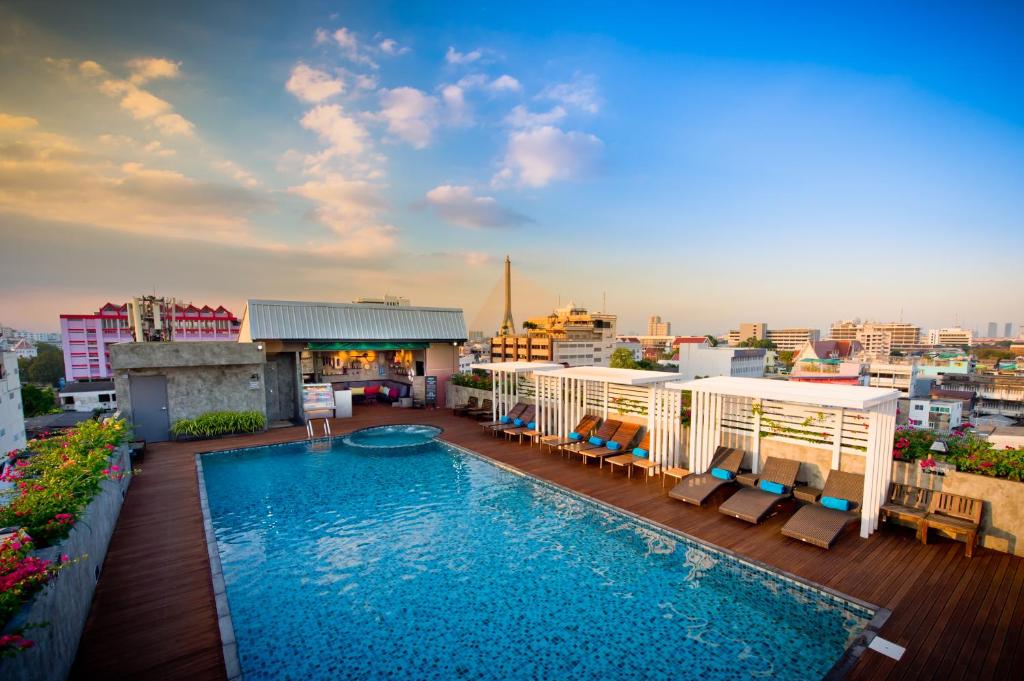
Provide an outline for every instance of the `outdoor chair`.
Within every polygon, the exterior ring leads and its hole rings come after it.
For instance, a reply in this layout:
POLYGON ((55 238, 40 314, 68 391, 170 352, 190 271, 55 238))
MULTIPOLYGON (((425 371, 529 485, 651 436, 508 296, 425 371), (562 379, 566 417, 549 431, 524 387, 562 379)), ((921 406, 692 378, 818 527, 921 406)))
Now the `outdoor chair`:
POLYGON ((647 430, 638 445, 628 453, 611 456, 606 459, 610 466, 610 469, 613 475, 616 467, 622 467, 627 469, 631 478, 633 464, 638 461, 647 461, 650 450, 650 430, 647 430))
POLYGON ((591 415, 584 415, 567 438, 559 435, 552 435, 541 437, 539 441, 541 447, 547 446, 551 450, 558 450, 563 446, 585 441, 591 434, 601 421, 598 417, 591 415), (577 435, 577 438, 572 438, 573 434, 577 435))
POLYGON ((599 463, 599 468, 603 468, 604 460, 609 457, 620 455, 624 452, 628 451, 640 430, 641 426, 633 423, 623 423, 612 438, 603 446, 581 449, 582 464, 586 465, 591 459, 597 459, 599 463), (617 446, 612 448, 612 442, 617 446))
POLYGON ((928 512, 928 508, 932 494, 931 490, 899 483, 891 483, 888 501, 880 507, 880 520, 886 521, 891 519, 911 524, 915 531, 915 536, 920 537, 920 526, 928 512))
POLYGON ((753 524, 758 524, 776 511, 781 504, 792 497, 793 490, 800 467, 800 461, 769 456, 758 475, 757 486, 741 489, 719 506, 719 512, 753 524))
POLYGON ((826 549, 830 548, 843 531, 860 519, 863 499, 864 475, 846 472, 833 469, 829 473, 819 501, 802 507, 788 520, 781 530, 783 535, 826 549))
POLYGON ((919 539, 927 545, 927 536, 929 529, 937 529, 951 533, 957 539, 963 537, 966 543, 965 552, 966 557, 972 557, 981 523, 983 508, 983 500, 942 492, 934 492, 928 506, 928 512, 920 524, 919 539))
POLYGON ((598 428, 596 432, 587 439, 580 442, 575 442, 561 446, 559 450, 570 456, 574 454, 579 454, 583 451, 603 447, 608 440, 614 437, 619 428, 623 425, 621 421, 608 419, 598 428))
POLYGON ((717 491, 725 485, 735 485, 735 476, 739 472, 744 456, 744 450, 720 446, 716 450, 708 473, 696 475, 689 475, 680 480, 669 493, 670 497, 698 506, 702 505, 717 491))

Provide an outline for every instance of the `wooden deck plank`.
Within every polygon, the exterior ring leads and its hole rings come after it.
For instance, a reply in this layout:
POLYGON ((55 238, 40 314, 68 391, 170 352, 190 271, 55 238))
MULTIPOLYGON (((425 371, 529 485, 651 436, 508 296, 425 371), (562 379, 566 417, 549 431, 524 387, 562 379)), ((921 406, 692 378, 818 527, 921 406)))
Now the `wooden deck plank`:
MULTIPOLYGON (((384 423, 430 423, 443 428, 441 438, 528 473, 574 490, 724 548, 893 611, 880 635, 908 648, 900 663, 868 650, 849 674, 849 679, 925 679, 954 673, 961 677, 1003 678, 1024 663, 1020 648, 1024 619, 1024 560, 979 549, 973 559, 964 558, 962 544, 939 538, 925 547, 915 541, 907 528, 885 525, 867 541, 850 531, 828 552, 782 536, 779 530, 797 506, 790 505, 757 527, 720 515, 715 507, 697 508, 668 498, 659 480, 630 479, 524 444, 490 436, 473 421, 442 411, 405 410, 374 406, 357 406, 354 418, 331 422, 335 434, 384 423)), ((151 446, 128 493, 101 577, 73 673, 76 680, 114 675, 119 678, 224 679, 224 674, 193 459, 194 453, 304 439, 304 428, 287 428, 249 436, 196 443, 168 443, 151 446)))

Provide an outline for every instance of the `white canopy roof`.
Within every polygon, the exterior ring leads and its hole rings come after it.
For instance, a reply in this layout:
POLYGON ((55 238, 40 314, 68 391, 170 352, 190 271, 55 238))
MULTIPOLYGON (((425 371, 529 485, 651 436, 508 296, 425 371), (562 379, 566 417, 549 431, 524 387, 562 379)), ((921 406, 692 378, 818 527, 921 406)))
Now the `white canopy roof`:
POLYGON ((721 376, 668 384, 664 387, 681 390, 700 391, 732 396, 755 398, 831 407, 838 407, 864 410, 880 404, 898 399, 902 393, 894 389, 835 384, 827 384, 759 378, 726 377, 721 376))
POLYGON ((646 385, 666 382, 681 378, 680 374, 664 372, 590 366, 581 366, 579 367, 561 368, 554 371, 549 371, 544 375, 566 378, 624 385, 646 385))
POLYGON ((562 364, 541 362, 514 361, 514 362, 476 363, 471 365, 470 369, 495 372, 516 373, 521 373, 535 371, 548 371, 562 368, 562 364))

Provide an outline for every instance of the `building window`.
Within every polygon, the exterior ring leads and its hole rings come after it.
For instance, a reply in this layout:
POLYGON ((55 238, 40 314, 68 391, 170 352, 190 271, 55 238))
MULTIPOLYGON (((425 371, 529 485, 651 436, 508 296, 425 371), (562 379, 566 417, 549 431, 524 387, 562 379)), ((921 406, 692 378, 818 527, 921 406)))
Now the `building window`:
POLYGON ((107 403, 112 401, 112 394, 101 393, 98 397, 99 402, 103 403, 107 403))
POLYGON ((63 404, 66 405, 70 405, 68 406, 74 405, 74 398, 70 396, 63 398, 63 404))

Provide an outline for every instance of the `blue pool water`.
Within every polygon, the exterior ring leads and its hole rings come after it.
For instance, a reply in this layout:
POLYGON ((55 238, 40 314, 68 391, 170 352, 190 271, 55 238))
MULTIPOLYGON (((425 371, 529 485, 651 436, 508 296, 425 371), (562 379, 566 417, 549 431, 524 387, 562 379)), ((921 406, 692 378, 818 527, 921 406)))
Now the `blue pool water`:
POLYGON ((346 444, 365 447, 376 447, 385 448, 402 447, 429 443, 441 432, 440 428, 427 425, 388 425, 362 429, 343 437, 346 444))
POLYGON ((330 443, 299 443, 204 455, 203 467, 211 516, 220 551, 244 678, 535 679, 817 679, 830 669, 872 616, 872 611, 781 577, 438 442, 393 448, 356 447, 337 439, 330 443))

